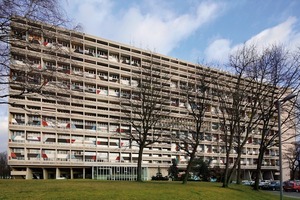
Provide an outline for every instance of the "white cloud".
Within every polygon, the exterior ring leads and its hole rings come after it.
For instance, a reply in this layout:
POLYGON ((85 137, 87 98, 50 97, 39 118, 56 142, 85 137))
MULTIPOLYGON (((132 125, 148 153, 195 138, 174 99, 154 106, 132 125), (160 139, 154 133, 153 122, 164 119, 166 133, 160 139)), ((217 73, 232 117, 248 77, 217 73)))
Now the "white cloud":
POLYGON ((74 17, 83 24, 84 31, 95 35, 129 44, 161 53, 167 54, 172 50, 184 39, 192 34, 204 24, 214 19, 220 12, 221 4, 209 2, 203 2, 197 5, 193 10, 189 9, 184 13, 179 14, 169 8, 164 4, 159 5, 148 4, 149 8, 142 7, 136 4, 132 4, 127 8, 122 10, 114 9, 119 5, 114 4, 107 0, 103 0, 99 2, 94 0, 89 2, 76 0, 69 5, 65 10, 77 10, 76 14, 74 17), (150 7, 155 5, 155 10, 150 7))
POLYGON ((230 48, 231 43, 229 40, 225 39, 217 39, 211 43, 205 51, 204 53, 207 61, 221 63, 227 59, 228 55, 228 54, 231 50, 231 46, 230 48))
POLYGON ((271 44, 283 44, 290 45, 290 40, 294 37, 293 26, 296 22, 298 20, 294 17, 290 17, 284 22, 276 26, 262 31, 258 34, 249 39, 246 43, 247 44, 255 44, 259 47, 262 47, 267 46, 271 44))
MULTIPOLYGON (((261 48, 266 47, 273 44, 282 44, 291 50, 292 50, 300 46, 300 32, 295 30, 294 30, 297 20, 295 17, 291 17, 282 23, 270 28, 264 30, 247 40, 244 44, 255 44, 257 48, 261 48)), ((206 59, 210 62, 226 62, 228 58, 228 55, 237 49, 243 44, 241 43, 234 45, 231 44, 230 40, 222 38, 214 40, 206 49, 205 52, 206 59)))
POLYGON ((103 31, 103 27, 99 26, 100 25, 105 22, 112 11, 113 3, 113 1, 107 0, 84 0, 86 1, 78 0, 71 0, 73 1, 69 1, 65 6, 65 9, 74 20, 82 26, 84 30, 88 30, 88 32, 93 33, 99 32, 103 31))

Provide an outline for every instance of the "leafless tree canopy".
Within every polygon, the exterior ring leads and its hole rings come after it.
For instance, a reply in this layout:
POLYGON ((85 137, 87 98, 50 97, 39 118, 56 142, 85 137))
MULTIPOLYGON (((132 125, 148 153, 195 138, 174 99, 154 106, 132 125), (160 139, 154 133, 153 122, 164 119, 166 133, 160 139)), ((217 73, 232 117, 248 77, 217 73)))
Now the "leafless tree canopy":
POLYGON ((66 17, 65 14, 61 8, 60 5, 61 2, 57 0, 51 0, 47 1, 43 0, 2 0, 0 3, 1 25, 1 30, 8 30, 4 27, 9 27, 9 23, 10 18, 14 16, 18 16, 29 19, 39 21, 47 22, 48 24, 59 25, 64 25, 66 17))
POLYGON ((161 71, 160 67, 155 65, 151 59, 148 66, 139 67, 139 72, 133 77, 138 83, 138 87, 130 93, 122 94, 123 100, 121 100, 121 107, 126 115, 120 123, 131 126, 131 130, 121 135, 129 139, 134 142, 132 143, 137 145, 139 149, 138 162, 138 167, 137 180, 141 181, 141 168, 143 152, 144 148, 163 139, 165 137, 164 132, 164 128, 169 125, 168 120, 169 111, 165 108, 169 102, 168 96, 164 95, 169 81, 169 78, 161 71))
POLYGON ((184 103, 188 113, 188 119, 183 119, 179 120, 180 131, 173 138, 177 143, 177 148, 182 152, 189 157, 188 163, 183 181, 183 184, 187 184, 188 176, 191 170, 192 164, 197 156, 198 151, 200 142, 204 139, 206 126, 205 121, 205 113, 211 105, 209 100, 210 96, 210 82, 213 78, 210 73, 205 71, 199 67, 198 71, 197 69, 197 73, 188 78, 186 84, 181 86, 181 95, 182 93, 184 98, 182 101, 186 103, 184 103))
POLYGON ((27 67, 27 72, 23 69, 20 70, 11 68, 14 63, 9 62, 16 56, 16 54, 11 54, 11 44, 25 39, 28 43, 28 48, 30 48, 35 38, 28 38, 27 33, 38 33, 41 35, 42 30, 38 28, 29 28, 24 24, 22 31, 14 32, 11 29, 11 22, 20 18, 43 22, 55 26, 65 26, 68 22, 60 4, 60 1, 54 0, 44 1, 46 0, 2 0, 0 3, 0 104, 8 103, 7 99, 10 95, 15 96, 21 96, 34 93, 40 93, 41 89, 44 85, 39 76, 40 72, 31 66, 34 64, 29 58, 22 58, 26 66, 22 66, 23 68, 27 67), (8 90, 8 84, 15 84, 19 86, 19 92, 10 94, 8 90))
POLYGON ((291 180, 299 179, 300 177, 300 157, 300 146, 299 141, 297 142, 295 142, 294 146, 291 147, 287 149, 284 153, 284 157, 288 160, 289 167, 291 174, 290 175, 291 180))
MULTIPOLYGON (((300 74, 299 71, 299 55, 289 52, 281 46, 276 45, 260 50, 254 46, 249 46, 245 45, 229 57, 229 67, 235 72, 236 78, 236 82, 232 84, 227 94, 223 94, 226 88, 219 90, 220 104, 223 115, 221 122, 224 127, 225 142, 227 142, 226 149, 227 154, 234 149, 238 155, 230 171, 227 158, 225 173, 225 180, 223 186, 227 186, 232 174, 238 166, 238 173, 240 169, 240 156, 243 148, 249 137, 260 135, 259 141, 257 142, 260 146, 259 156, 257 160, 257 172, 260 173, 261 167, 264 161, 264 155, 268 148, 278 144, 277 120, 277 110, 273 103, 279 101, 289 94, 293 93, 298 95, 300 74)), ((295 115, 293 103, 289 103, 283 107, 285 115, 282 123, 284 128, 282 132, 283 134, 295 128, 295 115)), ((219 86, 225 84, 218 80, 218 87, 223 88, 219 86)), ((260 177, 257 175, 257 182, 260 177)))

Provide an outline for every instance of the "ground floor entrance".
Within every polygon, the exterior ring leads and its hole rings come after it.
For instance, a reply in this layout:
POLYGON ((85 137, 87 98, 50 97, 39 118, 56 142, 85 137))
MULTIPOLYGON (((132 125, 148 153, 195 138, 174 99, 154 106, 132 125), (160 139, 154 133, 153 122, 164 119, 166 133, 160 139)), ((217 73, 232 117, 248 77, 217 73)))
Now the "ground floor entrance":
MULTIPOLYGON (((137 167, 131 166, 94 166, 92 169, 93 179, 102 180, 124 180, 133 181, 137 180, 137 167)), ((142 169, 142 180, 146 181, 148 176, 148 168, 144 167, 142 169)))

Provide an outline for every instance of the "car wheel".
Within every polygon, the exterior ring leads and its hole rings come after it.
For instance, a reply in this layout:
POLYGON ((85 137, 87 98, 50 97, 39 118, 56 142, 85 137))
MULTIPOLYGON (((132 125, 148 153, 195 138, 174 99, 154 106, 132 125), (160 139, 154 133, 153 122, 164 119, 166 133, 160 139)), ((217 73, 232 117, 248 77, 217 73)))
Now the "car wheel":
POLYGON ((296 190, 297 194, 299 191, 297 188, 296 190))
POLYGON ((272 188, 273 191, 275 191, 275 188, 272 188))

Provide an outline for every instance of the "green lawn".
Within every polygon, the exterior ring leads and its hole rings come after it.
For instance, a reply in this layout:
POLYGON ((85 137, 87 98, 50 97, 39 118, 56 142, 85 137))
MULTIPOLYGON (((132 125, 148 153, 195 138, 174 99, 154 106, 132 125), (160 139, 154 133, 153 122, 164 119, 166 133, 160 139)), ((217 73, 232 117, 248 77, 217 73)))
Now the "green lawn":
MULTIPOLYGON (((40 200, 49 199, 79 199, 88 200, 92 199, 105 200, 115 199, 126 200, 138 200, 149 199, 154 200, 158 199, 167 200, 186 200, 191 199, 196 200, 200 199, 207 200, 267 200, 279 199, 279 196, 262 191, 254 191, 248 186, 231 185, 229 189, 222 188, 220 183, 194 182, 190 182, 186 185, 182 185, 181 182, 146 182, 142 183, 123 181, 108 181, 86 180, 0 180, 0 199, 20 199, 24 200, 29 199, 40 200)), ((283 198, 287 200, 292 198, 283 198)))

